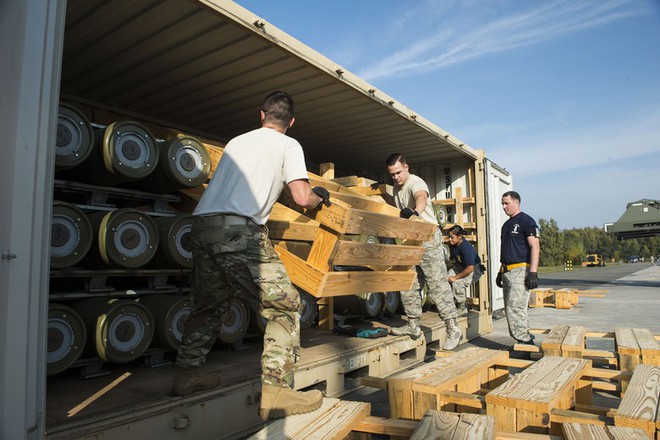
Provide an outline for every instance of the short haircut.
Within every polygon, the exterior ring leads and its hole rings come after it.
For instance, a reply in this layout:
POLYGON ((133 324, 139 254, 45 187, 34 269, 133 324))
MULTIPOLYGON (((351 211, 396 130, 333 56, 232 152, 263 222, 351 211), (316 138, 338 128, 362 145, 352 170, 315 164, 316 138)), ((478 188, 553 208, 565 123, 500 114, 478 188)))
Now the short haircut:
POLYGON ((392 153, 386 160, 386 166, 392 166, 399 162, 403 165, 407 165, 407 161, 402 153, 392 153))
POLYGON ((276 124, 283 127, 287 127, 293 117, 294 111, 294 100, 290 95, 282 91, 275 91, 267 96, 264 100, 262 111, 264 112, 264 121, 276 124))
POLYGON ((510 197, 513 199, 518 201, 519 203, 521 200, 520 194, 515 191, 506 191, 502 196, 502 198, 509 196, 510 197))
POLYGON ((450 233, 456 236, 464 236, 466 235, 466 231, 459 225, 453 225, 448 231, 448 233, 450 233))

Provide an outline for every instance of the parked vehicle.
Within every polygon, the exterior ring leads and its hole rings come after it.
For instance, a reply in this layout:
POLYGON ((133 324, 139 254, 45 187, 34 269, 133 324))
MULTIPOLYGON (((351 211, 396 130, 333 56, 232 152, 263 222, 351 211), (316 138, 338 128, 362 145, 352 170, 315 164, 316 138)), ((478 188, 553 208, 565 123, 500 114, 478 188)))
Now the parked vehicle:
POLYGON ((601 255, 593 253, 594 254, 589 254, 587 255, 586 266, 589 267, 604 267, 605 265, 605 261, 601 255))

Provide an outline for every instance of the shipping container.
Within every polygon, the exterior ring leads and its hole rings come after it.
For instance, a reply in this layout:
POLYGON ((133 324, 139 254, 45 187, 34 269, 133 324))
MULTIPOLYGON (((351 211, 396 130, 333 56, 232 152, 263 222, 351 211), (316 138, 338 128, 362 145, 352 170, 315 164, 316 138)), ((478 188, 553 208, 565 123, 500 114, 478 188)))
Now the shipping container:
MULTIPOLYGON (((50 246, 55 235, 51 222, 56 194, 84 193, 86 200, 76 205, 108 204, 108 196, 127 197, 133 190, 102 191, 74 179, 74 184, 56 174, 56 147, 61 103, 79 110, 95 131, 121 120, 136 121, 160 138, 176 132, 198 137, 219 150, 228 139, 258 126, 258 110, 264 96, 274 90, 287 90, 297 102, 296 124, 289 133, 303 144, 309 171, 321 173, 323 164, 334 163, 335 177, 358 176, 385 182, 384 160, 391 152, 405 153, 413 171, 427 182, 446 229, 453 223, 464 225, 490 273, 475 286, 471 296, 472 314, 459 322, 468 340, 490 331, 492 310, 501 308, 501 296, 491 297, 499 252, 500 196, 512 183, 509 174, 486 159, 484 150, 474 149, 395 99, 238 5, 228 0, 7 0, 0 3, 0 42, 2 94, 0 125, 3 135, 3 159, 0 163, 0 201, 4 209, 0 219, 0 331, 0 437, 6 439, 203 439, 238 438, 263 426, 257 415, 260 388, 259 339, 235 341, 213 352, 208 361, 227 371, 227 385, 185 398, 173 398, 168 392, 174 372, 170 353, 150 352, 136 360, 120 356, 116 362, 79 364, 47 376, 49 345, 59 342, 49 337, 49 316, 76 328, 68 307, 90 299, 78 311, 83 319, 92 307, 110 312, 115 301, 173 292, 185 295, 185 288, 154 276, 146 287, 126 286, 108 292, 104 279, 89 276, 85 282, 89 295, 52 295, 52 286, 74 281, 64 274, 54 276, 50 246)), ((426 339, 388 338, 381 340, 341 339, 326 329, 308 328, 302 337, 304 351, 296 380, 297 389, 317 387, 337 397, 360 386, 359 377, 367 375, 383 377, 423 361, 428 348, 437 348, 444 336, 444 324, 430 312, 424 319, 426 339)), ((173 201, 168 195, 149 201, 158 218, 158 207, 173 201)), ((132 316, 149 317, 140 304, 132 316)), ((155 332, 145 324, 141 332, 155 332)))

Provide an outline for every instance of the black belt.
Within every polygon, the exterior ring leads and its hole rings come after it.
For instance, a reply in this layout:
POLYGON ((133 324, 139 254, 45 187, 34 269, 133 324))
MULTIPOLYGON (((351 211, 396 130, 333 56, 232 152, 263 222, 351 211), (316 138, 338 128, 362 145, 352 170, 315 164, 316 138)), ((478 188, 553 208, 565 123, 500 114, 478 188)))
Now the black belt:
POLYGON ((203 226, 229 226, 248 225, 251 223, 257 225, 252 219, 247 217, 233 214, 213 214, 211 215, 194 216, 194 221, 203 226))

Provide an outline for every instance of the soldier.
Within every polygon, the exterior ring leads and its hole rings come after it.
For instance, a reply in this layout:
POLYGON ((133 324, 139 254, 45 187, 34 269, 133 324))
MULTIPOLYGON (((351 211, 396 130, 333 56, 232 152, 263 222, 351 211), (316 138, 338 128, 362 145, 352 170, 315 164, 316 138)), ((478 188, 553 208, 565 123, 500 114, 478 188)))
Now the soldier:
POLYGON ((504 296, 505 308, 510 335, 519 343, 534 345, 534 336, 529 333, 529 324, 527 311, 530 294, 529 290, 537 288, 538 284, 537 267, 538 269, 540 247, 539 240, 539 229, 534 219, 520 210, 520 195, 514 191, 509 191, 503 194, 501 201, 502 206, 509 219, 504 223, 501 233, 501 267, 496 279, 496 284, 504 290, 504 296))
POLYGON ((464 239, 465 231, 461 226, 455 225, 449 229, 448 234, 450 246, 450 259, 454 262, 454 266, 448 271, 448 281, 450 282, 459 317, 468 315, 468 311, 466 307, 466 301, 467 291, 470 285, 477 282, 482 273, 481 264, 481 260, 474 248, 468 241, 464 239))
MULTIPOLYGON (((401 297, 405 312, 408 318, 408 323, 401 327, 391 329, 391 335, 408 335, 415 339, 421 336, 421 330, 419 326, 422 310, 421 298, 422 294, 422 286, 426 283, 428 287, 428 293, 435 303, 446 326, 446 340, 443 346, 443 350, 451 350, 455 348, 462 338, 462 334, 456 323, 457 312, 450 286, 447 277, 447 270, 445 262, 445 251, 442 245, 442 232, 437 228, 432 239, 423 243, 425 252, 420 265, 416 267, 418 275, 415 279, 412 291, 401 291, 401 297)), ((400 209, 400 216, 407 219, 414 216, 437 225, 429 194, 428 186, 421 178, 409 172, 409 166, 401 153, 394 153, 387 158, 386 162, 387 170, 394 183, 394 199, 396 207, 400 209)))
POLYGON ((310 188, 301 144, 284 133, 294 124, 292 97, 283 92, 274 92, 266 97, 261 112, 261 127, 232 139, 226 146, 220 163, 194 212, 192 231, 194 269, 191 297, 195 308, 185 323, 184 333, 177 357, 177 372, 172 389, 174 395, 184 395, 221 385, 221 373, 207 371, 202 367, 222 325, 223 319, 237 290, 242 290, 261 302, 263 308, 261 315, 267 320, 262 357, 262 391, 260 415, 264 420, 313 411, 321 406, 322 396, 319 391, 299 392, 293 390, 293 380, 300 349, 299 320, 300 295, 291 282, 269 239, 265 224, 286 183, 296 204, 306 208, 313 208, 329 200, 329 193, 323 187, 310 188))

